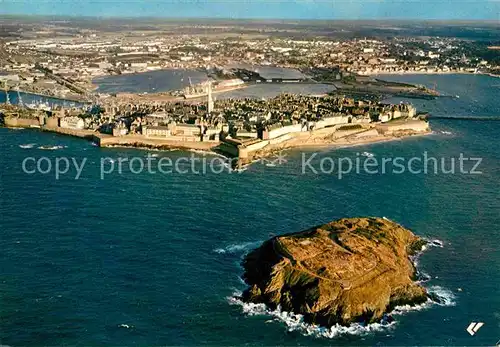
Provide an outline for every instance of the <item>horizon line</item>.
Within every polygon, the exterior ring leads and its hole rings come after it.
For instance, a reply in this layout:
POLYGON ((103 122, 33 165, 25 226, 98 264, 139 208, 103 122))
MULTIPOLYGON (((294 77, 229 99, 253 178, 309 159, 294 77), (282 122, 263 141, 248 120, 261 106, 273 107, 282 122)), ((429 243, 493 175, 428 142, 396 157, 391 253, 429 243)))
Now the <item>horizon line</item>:
POLYGON ((241 18, 221 17, 210 17, 188 16, 181 17, 159 16, 130 16, 110 15, 106 16, 88 15, 75 15, 53 14, 4 14, 0 13, 0 18, 55 18, 76 19, 115 20, 119 19, 124 20, 163 20, 167 21, 186 20, 230 21, 249 21, 272 22, 360 22, 435 22, 458 23, 487 23, 498 24, 498 20, 494 19, 462 19, 416 18, 412 19, 408 18, 356 18, 352 19, 344 18, 332 18, 328 19, 324 18, 276 18, 254 17, 241 18))

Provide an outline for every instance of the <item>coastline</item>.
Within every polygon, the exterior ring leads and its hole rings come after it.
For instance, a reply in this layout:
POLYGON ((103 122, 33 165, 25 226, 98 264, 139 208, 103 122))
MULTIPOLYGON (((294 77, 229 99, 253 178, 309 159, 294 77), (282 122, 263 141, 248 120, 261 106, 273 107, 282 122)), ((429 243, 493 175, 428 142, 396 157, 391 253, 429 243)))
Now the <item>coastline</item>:
POLYGON ((411 138, 432 135, 433 131, 429 129, 425 131, 413 129, 384 134, 380 133, 367 136, 358 136, 364 132, 369 132, 378 131, 376 126, 361 132, 349 134, 330 140, 324 139, 320 141, 304 141, 300 137, 296 137, 284 142, 273 145, 269 145, 261 150, 256 151, 255 153, 244 160, 241 164, 248 165, 258 160, 267 158, 278 154, 283 151, 305 149, 307 150, 318 149, 322 150, 327 149, 335 149, 348 148, 403 140, 411 138))
POLYGON ((332 129, 316 133, 311 132, 292 134, 290 138, 282 142, 274 144, 269 143, 263 148, 256 150, 246 149, 244 145, 235 147, 236 154, 221 149, 222 141, 193 142, 165 140, 145 137, 141 135, 128 135, 117 137, 88 130, 80 130, 46 126, 34 127, 23 125, 12 125, 6 124, 4 128, 17 129, 31 129, 84 139, 93 143, 102 148, 133 148, 141 150, 147 150, 170 151, 174 150, 187 151, 198 151, 231 159, 238 158, 238 166, 246 166, 257 160, 269 157, 279 152, 284 151, 302 149, 311 149, 315 148, 322 149, 328 148, 333 149, 346 148, 395 141, 415 137, 426 136, 434 133, 430 130, 425 131, 412 129, 386 134, 378 132, 378 125, 373 125, 361 131, 339 132, 332 129), (329 136, 338 135, 332 138, 325 138, 325 133, 329 136), (245 156, 240 155, 245 148, 245 156), (364 133, 371 133, 367 136, 361 135, 364 133))
POLYGON ((354 142, 350 141, 338 141, 329 143, 319 144, 305 144, 301 146, 290 147, 287 149, 297 149, 301 148, 308 149, 319 148, 317 149, 334 148, 339 148, 337 149, 345 148, 349 148, 367 145, 382 143, 398 141, 411 138, 418 137, 433 135, 435 133, 432 131, 422 133, 412 133, 402 136, 393 136, 395 135, 387 136, 382 136, 376 137, 369 139, 360 139, 354 142))
POLYGON ((367 72, 360 73, 358 72, 356 73, 362 76, 372 76, 395 75, 403 76, 406 75, 463 75, 480 75, 493 77, 500 78, 500 75, 496 75, 492 73, 480 73, 464 71, 437 71, 433 72, 415 71, 381 71, 379 72, 375 72, 365 73, 367 72))

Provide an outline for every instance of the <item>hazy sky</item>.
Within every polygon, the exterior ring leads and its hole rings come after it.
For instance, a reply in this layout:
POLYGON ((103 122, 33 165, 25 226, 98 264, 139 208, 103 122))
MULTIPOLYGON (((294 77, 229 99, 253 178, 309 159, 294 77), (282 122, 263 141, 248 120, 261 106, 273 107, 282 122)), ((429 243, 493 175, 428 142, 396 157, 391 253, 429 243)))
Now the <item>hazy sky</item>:
POLYGON ((204 17, 227 18, 262 18, 285 19, 382 19, 386 18, 403 19, 477 19, 500 20, 500 0, 340 0, 189 0, 8 0, 0 0, 0 14, 22 14, 92 16, 115 17, 204 17))

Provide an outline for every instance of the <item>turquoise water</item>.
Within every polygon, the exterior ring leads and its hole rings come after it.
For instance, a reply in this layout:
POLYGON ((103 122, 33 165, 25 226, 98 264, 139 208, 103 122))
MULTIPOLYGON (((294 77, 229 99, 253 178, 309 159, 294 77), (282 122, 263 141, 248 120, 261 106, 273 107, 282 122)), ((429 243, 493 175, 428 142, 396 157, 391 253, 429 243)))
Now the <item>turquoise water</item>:
MULTIPOLYGON (((146 151, 98 148, 82 140, 29 130, 0 129, 1 168, 0 230, 1 262, 0 343, 7 345, 137 345, 419 345, 494 345, 500 337, 500 308, 499 289, 500 183, 499 121, 434 120, 431 124, 436 134, 400 141, 334 150, 323 149, 313 161, 315 167, 322 158, 355 157, 366 150, 376 157, 419 156, 424 152, 437 157, 482 157, 481 175, 449 174, 347 174, 340 180, 333 174, 301 173, 301 154, 312 155, 312 150, 287 152, 287 162, 275 167, 255 163, 242 173, 205 174, 134 174, 127 169, 120 175, 116 172, 100 180, 99 165, 102 157, 146 157, 146 151), (434 305, 395 316, 396 324, 371 331, 361 329, 330 338, 305 335, 303 330, 294 330, 273 316, 247 313, 230 298, 243 288, 240 261, 245 252, 274 235, 299 230, 341 217, 366 215, 391 218, 423 236, 443 241, 443 247, 430 248, 419 260, 419 269, 432 278, 424 285, 442 294, 448 301, 447 305, 434 305), (74 169, 57 181, 53 175, 24 174, 20 164, 26 156, 55 158, 65 156, 88 160, 79 180, 74 179, 74 169), (471 321, 486 323, 475 336, 470 336, 465 330, 471 321), (61 146, 56 150, 42 150, 39 146, 61 146)), ((434 114, 459 115, 499 115, 497 79, 481 76, 432 76, 439 88, 461 98, 420 101, 434 114), (474 88, 467 89, 468 80, 474 82, 474 88)), ((155 152, 160 157, 178 158, 187 154, 182 152, 155 152)))

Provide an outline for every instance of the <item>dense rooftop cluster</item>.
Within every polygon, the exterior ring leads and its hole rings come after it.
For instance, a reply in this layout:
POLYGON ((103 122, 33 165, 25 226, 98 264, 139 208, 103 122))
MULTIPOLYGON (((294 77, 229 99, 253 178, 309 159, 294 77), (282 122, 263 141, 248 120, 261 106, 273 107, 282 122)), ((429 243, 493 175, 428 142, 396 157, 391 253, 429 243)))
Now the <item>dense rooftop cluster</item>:
MULTIPOLYGON (((264 30, 259 31, 259 35, 230 35, 240 29, 236 26, 206 26, 180 27, 177 32, 170 27, 167 35, 161 30, 116 31, 100 28, 74 28, 63 35, 53 27, 47 27, 41 24, 32 28, 30 35, 16 35, 0 42, 0 68, 11 77, 0 77, 0 80, 12 79, 9 83, 22 84, 24 90, 37 91, 65 97, 74 95, 79 88, 94 89, 90 81, 97 76, 148 71, 169 68, 205 68, 209 66, 225 67, 234 64, 266 65, 297 68, 303 71, 313 68, 362 74, 374 74, 388 72, 470 72, 497 73, 500 68, 500 55, 494 45, 488 48, 479 42, 457 38, 423 37, 381 37, 371 38, 323 36, 315 37, 307 36, 300 38, 292 30, 269 34, 264 30), (48 78, 47 71, 66 79, 74 88, 64 88, 56 84, 53 78, 48 78)), ((337 80, 346 76, 336 72, 332 77, 337 80)))

